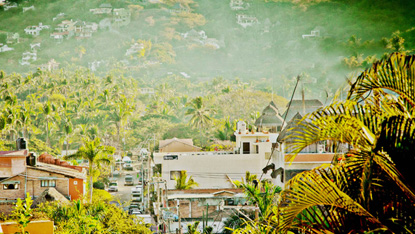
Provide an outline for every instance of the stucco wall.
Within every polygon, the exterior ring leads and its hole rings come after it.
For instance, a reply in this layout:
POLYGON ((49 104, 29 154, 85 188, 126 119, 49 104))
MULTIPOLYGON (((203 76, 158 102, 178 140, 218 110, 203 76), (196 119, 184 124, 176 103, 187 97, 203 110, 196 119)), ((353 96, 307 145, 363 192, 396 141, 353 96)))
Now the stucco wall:
POLYGON ((24 157, 19 158, 15 157, 0 157, 0 177, 4 177, 6 178, 21 173, 25 171, 26 162, 26 158, 24 157))
POLYGON ((262 164, 258 154, 251 154, 241 155, 230 154, 226 155, 180 155, 177 160, 164 160, 162 167, 162 176, 167 182, 168 189, 174 189, 176 182, 170 178, 170 171, 177 171, 186 170, 188 175, 193 177, 194 180, 199 184, 199 188, 229 188, 233 187, 231 183, 226 176, 227 175, 233 180, 241 180, 242 177, 245 177, 245 172, 249 171, 253 174, 260 174, 262 164))

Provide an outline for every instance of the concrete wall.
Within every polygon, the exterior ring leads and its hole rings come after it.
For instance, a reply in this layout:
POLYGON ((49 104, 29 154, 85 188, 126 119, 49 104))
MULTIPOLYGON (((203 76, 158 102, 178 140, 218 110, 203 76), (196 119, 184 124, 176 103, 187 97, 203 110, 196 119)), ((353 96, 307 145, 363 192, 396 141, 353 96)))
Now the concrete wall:
MULTIPOLYGON (((181 199, 179 202, 179 207, 181 218, 198 218, 202 217, 203 214, 206 215, 206 208, 207 210, 206 202, 202 201, 207 199, 193 199, 185 200, 181 199)), ((177 201, 173 200, 169 200, 169 203, 170 211, 177 214, 177 201)), ((211 213, 219 209, 219 205, 209 205, 208 208, 208 212, 211 213)), ((219 203, 219 199, 217 203, 219 203)))
POLYGON ((174 179, 170 177, 172 171, 178 171, 185 170, 189 176, 192 176, 195 181, 200 184, 198 188, 229 188, 233 187, 227 176, 228 176, 233 180, 241 180, 242 177, 245 177, 245 172, 249 171, 253 174, 261 174, 261 165, 262 166, 259 154, 228 154, 224 155, 180 155, 177 160, 164 160, 162 164, 162 176, 167 182, 167 189, 174 189, 176 183, 174 179))
MULTIPOLYGON (((245 177, 247 171, 260 177, 262 173, 262 169, 269 163, 275 163, 276 168, 284 167, 284 163, 283 154, 280 148, 271 155, 273 143, 277 140, 278 134, 244 131, 246 132, 235 132, 236 140, 236 151, 234 152, 187 152, 175 152, 170 154, 178 155, 178 160, 164 160, 163 156, 168 153, 158 153, 154 154, 154 160, 156 164, 162 164, 162 178, 166 180, 168 189, 174 189, 176 184, 175 180, 171 176, 172 172, 187 171, 187 174, 192 177, 200 186, 196 188, 230 188, 234 187, 229 178, 233 180, 240 180, 245 177), (249 150, 244 152, 243 144, 249 144, 249 150)), ((270 172, 262 177, 270 180, 270 172)), ((277 183, 278 178, 273 180, 277 185, 282 186, 282 183, 277 183)))
POLYGON ((26 163, 26 158, 24 157, 17 157, 13 156, 15 157, 0 157, 0 177, 2 177, 6 178, 21 173, 25 171, 26 163))

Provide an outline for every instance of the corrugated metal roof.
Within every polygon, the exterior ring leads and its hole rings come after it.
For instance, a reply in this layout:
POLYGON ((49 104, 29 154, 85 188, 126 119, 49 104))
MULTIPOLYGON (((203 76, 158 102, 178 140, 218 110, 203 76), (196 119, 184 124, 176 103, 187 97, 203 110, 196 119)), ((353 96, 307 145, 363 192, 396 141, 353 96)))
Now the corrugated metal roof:
POLYGON ((77 170, 65 167, 49 164, 38 162, 36 166, 27 166, 27 168, 38 170, 46 171, 64 175, 75 178, 84 179, 86 179, 86 175, 85 174, 80 172, 77 170))

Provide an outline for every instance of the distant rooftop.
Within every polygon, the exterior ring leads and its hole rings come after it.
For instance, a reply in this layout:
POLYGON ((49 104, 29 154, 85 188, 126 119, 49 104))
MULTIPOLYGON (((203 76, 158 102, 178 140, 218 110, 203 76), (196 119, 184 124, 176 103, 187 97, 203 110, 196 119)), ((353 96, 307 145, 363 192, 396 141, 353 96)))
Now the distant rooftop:
MULTIPOLYGON (((291 105, 291 107, 290 105, 290 101, 287 105, 287 109, 281 117, 286 119, 287 120, 285 121, 289 121, 298 113, 299 113, 304 116, 303 102, 301 99, 299 100, 292 100, 291 105), (287 118, 285 118, 286 114, 287 116, 287 118), (290 110, 288 108, 290 106, 290 110), (288 116, 287 114, 287 110, 288 112, 288 116)), ((317 99, 305 99, 304 102, 305 110, 305 114, 311 113, 321 107, 323 107, 323 103, 317 99)))

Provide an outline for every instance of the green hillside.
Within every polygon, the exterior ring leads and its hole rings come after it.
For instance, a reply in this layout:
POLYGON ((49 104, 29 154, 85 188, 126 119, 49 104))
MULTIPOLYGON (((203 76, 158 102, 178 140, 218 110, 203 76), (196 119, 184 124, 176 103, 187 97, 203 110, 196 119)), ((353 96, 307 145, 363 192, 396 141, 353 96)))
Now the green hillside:
POLYGON ((325 89, 335 90, 344 81, 344 77, 351 72, 360 70, 375 59, 380 59, 384 53, 400 50, 412 51, 414 47, 414 17, 409 12, 414 3, 407 1, 333 1, 310 4, 306 1, 294 4, 289 1, 262 1, 256 0, 244 1, 250 6, 243 10, 231 10, 230 1, 197 1, 171 0, 155 4, 150 1, 72 1, 64 0, 48 1, 39 0, 35 1, 19 1, 19 7, 0 12, 1 32, 19 33, 21 43, 8 45, 16 50, 0 53, 1 69, 9 72, 24 72, 35 71, 37 67, 53 58, 63 67, 70 65, 90 67, 94 61, 102 62, 95 72, 103 74, 114 68, 124 68, 123 75, 148 79, 154 79, 184 72, 186 77, 192 81, 201 81, 220 76, 230 80, 238 76, 244 80, 254 81, 263 78, 274 81, 274 89, 283 92, 280 84, 283 80, 304 73, 315 79, 317 83, 307 85, 312 91, 308 94, 317 97, 322 96, 325 89), (122 8, 129 9, 131 13, 130 22, 126 25, 109 29, 100 29, 92 34, 92 38, 79 40, 74 37, 56 43, 50 36, 59 23, 65 20, 83 21, 99 23, 106 18, 112 19, 110 15, 96 15, 89 11, 104 3, 110 3, 113 9, 122 8), (37 53, 37 60, 28 65, 19 65, 23 52, 30 51, 30 44, 41 42, 41 46, 37 53), (27 35, 23 31, 27 26, 36 25, 41 22, 52 27, 41 31, 38 37, 27 35), (245 28, 237 23, 237 15, 255 16, 258 23, 245 28), (397 30, 404 41, 403 48, 397 48, 387 42, 397 30), (193 29, 197 32, 204 31, 208 40, 184 38, 183 34, 193 29), (146 50, 126 56, 126 52, 135 42, 146 43, 146 50), (314 30, 319 31, 319 36, 303 39, 302 35, 310 34, 314 30), (34 5, 35 9, 23 13, 22 8, 34 5), (65 13, 63 17, 53 20, 59 13, 65 13), (217 44, 219 49, 209 43, 217 44))

